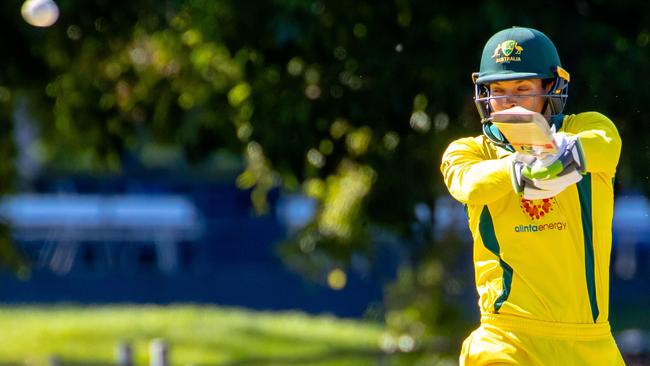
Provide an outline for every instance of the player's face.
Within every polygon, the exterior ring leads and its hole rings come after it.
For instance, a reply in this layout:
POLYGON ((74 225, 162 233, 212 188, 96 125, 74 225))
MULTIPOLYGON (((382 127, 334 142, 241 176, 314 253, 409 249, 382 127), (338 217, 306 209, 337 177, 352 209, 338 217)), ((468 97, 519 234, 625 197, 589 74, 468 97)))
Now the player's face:
POLYGON ((543 86, 541 79, 526 79, 522 80, 518 80, 494 82, 489 84, 491 97, 502 97, 489 100, 493 111, 499 111, 518 106, 522 107, 535 112, 541 112, 545 101, 545 97, 534 95, 546 94, 547 92, 543 86))

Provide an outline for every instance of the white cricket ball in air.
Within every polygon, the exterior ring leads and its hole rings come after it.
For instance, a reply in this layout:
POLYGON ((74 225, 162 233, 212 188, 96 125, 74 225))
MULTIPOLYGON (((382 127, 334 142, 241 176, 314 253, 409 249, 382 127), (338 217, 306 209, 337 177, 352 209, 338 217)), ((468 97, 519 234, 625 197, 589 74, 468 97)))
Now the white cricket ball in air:
POLYGON ((48 27, 54 24, 57 20, 59 16, 59 8, 53 0, 26 0, 22 6, 21 13, 25 21, 31 25, 38 27, 48 27))

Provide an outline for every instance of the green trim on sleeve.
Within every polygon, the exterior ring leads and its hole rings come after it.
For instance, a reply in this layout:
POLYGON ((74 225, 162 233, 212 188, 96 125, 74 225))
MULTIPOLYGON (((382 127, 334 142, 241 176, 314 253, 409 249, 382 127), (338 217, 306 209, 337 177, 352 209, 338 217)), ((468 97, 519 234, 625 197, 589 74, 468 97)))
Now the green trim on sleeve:
POLYGON ((479 231, 485 247, 499 259, 499 263, 503 271, 503 288, 501 293, 496 300, 494 306, 495 313, 498 313, 500 308, 507 299, 511 291, 512 280, 513 276, 513 268, 503 260, 500 255, 500 247, 495 232, 492 218, 487 206, 484 206, 479 221, 479 231))
POLYGON ((592 213, 592 195, 591 174, 587 173, 577 185, 581 209, 582 226, 583 230, 584 244, 585 265, 586 281, 593 320, 595 324, 599 315, 599 310, 597 300, 595 283, 594 262, 593 230, 592 213))

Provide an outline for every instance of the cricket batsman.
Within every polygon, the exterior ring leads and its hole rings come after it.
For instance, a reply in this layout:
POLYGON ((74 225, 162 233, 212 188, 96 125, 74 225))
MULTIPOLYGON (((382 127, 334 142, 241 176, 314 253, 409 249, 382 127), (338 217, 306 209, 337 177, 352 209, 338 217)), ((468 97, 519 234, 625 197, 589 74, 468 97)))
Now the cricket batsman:
POLYGON ((459 365, 590 365, 625 365, 612 335, 608 321, 609 299, 609 272, 614 200, 613 183, 621 148, 621 140, 614 124, 604 115, 593 111, 564 116, 563 112, 568 94, 569 73, 562 68, 556 48, 547 36, 532 28, 514 27, 497 32, 487 41, 482 54, 479 72, 474 74, 475 103, 482 121, 483 135, 453 140, 443 155, 441 169, 445 183, 451 195, 465 206, 472 236, 475 279, 481 316, 480 326, 463 342, 459 365), (555 152, 536 154, 533 148, 529 154, 513 150, 514 143, 496 127, 494 116, 512 108, 534 115, 538 112, 548 124, 555 152))

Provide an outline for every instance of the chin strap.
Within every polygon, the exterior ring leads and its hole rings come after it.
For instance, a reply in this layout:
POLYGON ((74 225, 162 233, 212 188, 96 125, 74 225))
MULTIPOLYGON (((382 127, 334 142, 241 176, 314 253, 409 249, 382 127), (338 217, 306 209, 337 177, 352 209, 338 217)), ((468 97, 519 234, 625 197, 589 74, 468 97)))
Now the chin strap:
POLYGON ((507 140, 498 129, 498 128, 489 121, 482 124, 483 134, 492 142, 499 147, 503 148, 508 151, 514 153, 515 149, 509 144, 507 140))
POLYGON ((549 124, 550 122, 551 127, 555 127, 554 131, 559 131, 563 124, 563 123, 565 116, 564 114, 560 113, 561 114, 554 115, 550 117, 549 124))

